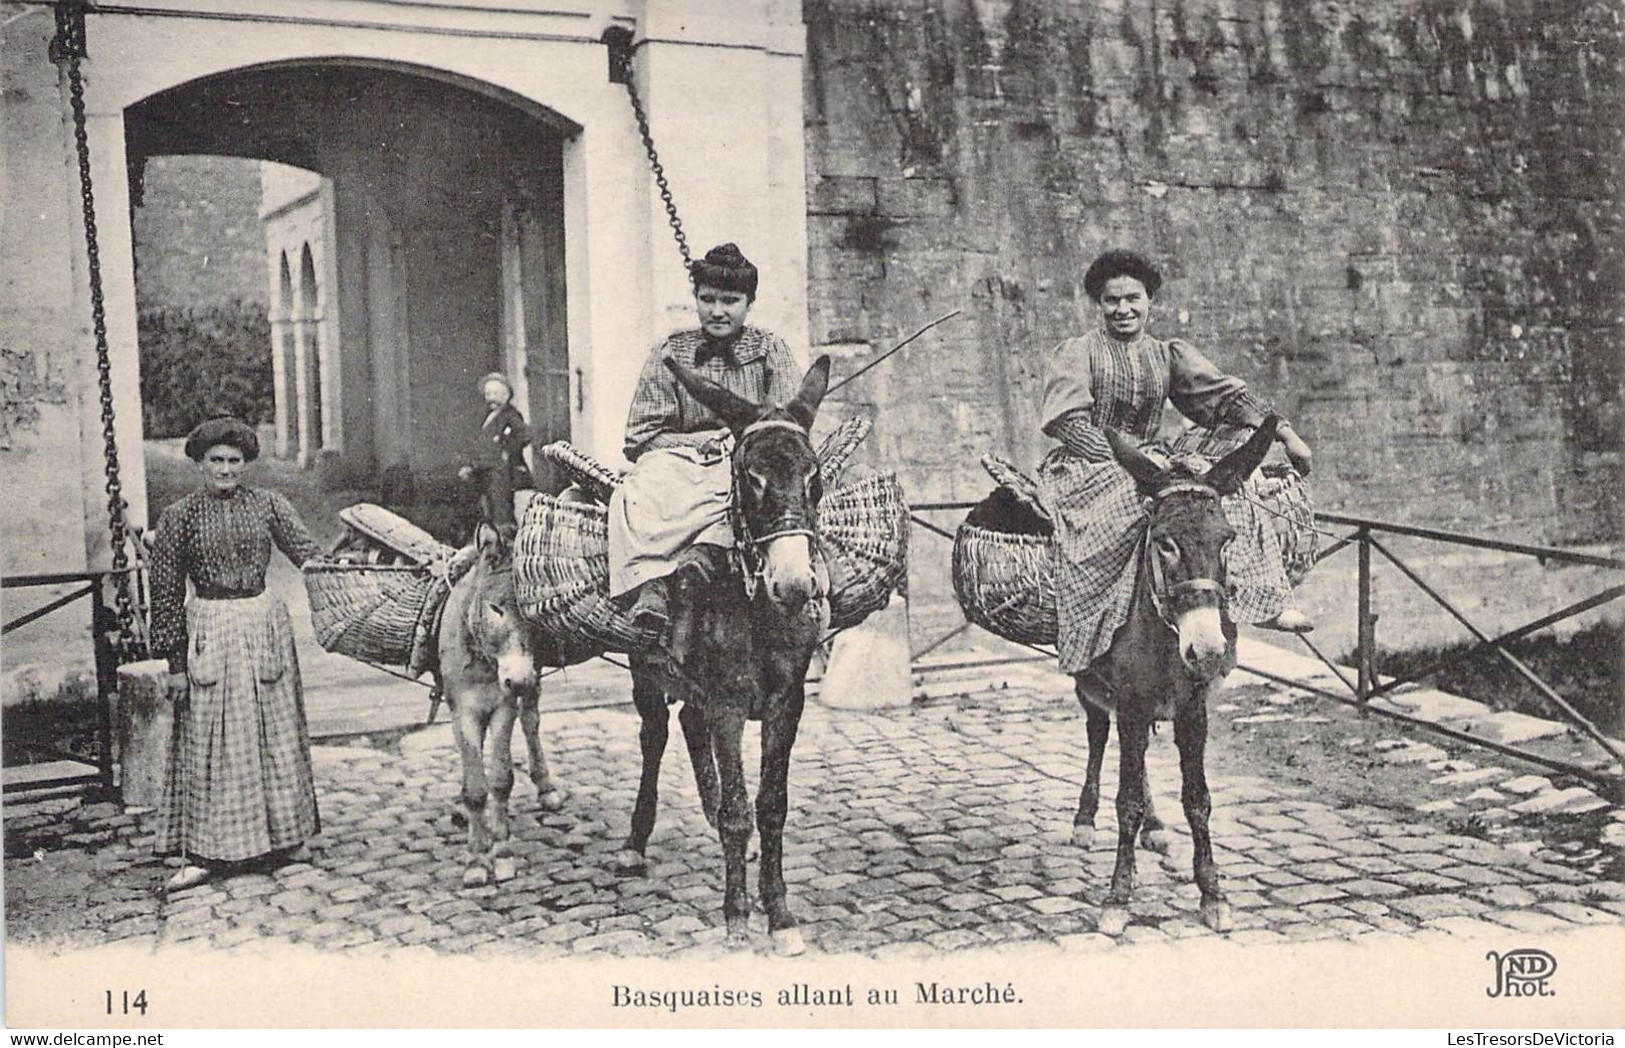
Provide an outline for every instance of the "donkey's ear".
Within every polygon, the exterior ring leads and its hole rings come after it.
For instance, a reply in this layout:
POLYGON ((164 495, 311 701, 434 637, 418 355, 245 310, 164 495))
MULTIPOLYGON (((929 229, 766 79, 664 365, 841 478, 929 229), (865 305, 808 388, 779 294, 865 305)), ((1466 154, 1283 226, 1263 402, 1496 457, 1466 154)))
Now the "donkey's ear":
POLYGON ((827 391, 831 366, 831 358, 824 354, 814 363, 806 374, 798 394, 785 408, 795 421, 810 431, 821 402, 827 391))
POLYGON ((759 406, 707 378, 670 356, 665 356, 662 361, 687 391, 719 417, 736 435, 760 416, 761 410, 759 406))
POLYGON ((499 530, 488 522, 482 522, 477 528, 475 536, 475 544, 482 555, 489 560, 499 559, 507 550, 508 546, 507 541, 499 530))
POLYGON ((1142 490, 1151 491, 1163 472, 1161 467, 1113 428, 1107 427, 1103 431, 1108 444, 1117 462, 1127 470, 1142 490))
POLYGON ((1274 440, 1279 417, 1270 414, 1245 444, 1228 454, 1213 466, 1202 480, 1222 495, 1233 495, 1261 463, 1274 440))

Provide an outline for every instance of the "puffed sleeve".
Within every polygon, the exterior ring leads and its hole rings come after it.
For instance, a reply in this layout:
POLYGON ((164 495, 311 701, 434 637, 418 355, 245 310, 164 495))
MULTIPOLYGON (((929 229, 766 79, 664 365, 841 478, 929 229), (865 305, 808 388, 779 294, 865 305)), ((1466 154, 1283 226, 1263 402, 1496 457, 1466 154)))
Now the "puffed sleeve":
POLYGON ((300 566, 313 557, 319 557, 325 552, 308 530, 295 509, 286 497, 276 492, 267 492, 271 512, 269 523, 273 541, 294 566, 300 566))
POLYGON ((799 392, 804 375, 787 343, 779 336, 769 333, 764 340, 764 363, 767 370, 766 401, 775 404, 788 404, 799 392))
POLYGON ((1042 432, 1059 441, 1070 451, 1091 461, 1107 461, 1113 457, 1103 432, 1093 421, 1092 367, 1088 358, 1088 343, 1082 339, 1069 339, 1059 344, 1051 353, 1046 372, 1042 412, 1042 432))
POLYGON ((1214 364, 1187 342, 1176 339, 1169 342, 1170 376, 1169 396, 1174 405, 1183 415, 1200 425, 1210 427, 1223 424, 1254 427, 1260 424, 1268 412, 1265 406, 1250 393, 1242 380, 1222 373, 1214 364))
POLYGON ((664 365, 665 345, 663 341, 651 351, 641 372, 629 408, 623 454, 630 461, 635 461, 660 435, 680 432, 680 406, 675 377, 664 365))
POLYGON ((174 503, 163 512, 154 534, 154 542, 148 562, 151 624, 150 644, 154 657, 169 658, 171 672, 185 671, 187 642, 185 611, 186 580, 189 567, 186 550, 184 503, 174 503))

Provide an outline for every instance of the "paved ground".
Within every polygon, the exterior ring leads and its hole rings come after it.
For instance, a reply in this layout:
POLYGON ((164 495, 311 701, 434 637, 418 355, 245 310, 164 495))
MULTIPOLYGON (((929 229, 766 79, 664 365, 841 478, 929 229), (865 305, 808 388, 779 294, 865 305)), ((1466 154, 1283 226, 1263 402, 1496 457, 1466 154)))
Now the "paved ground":
MULTIPOLYGON (((408 736, 394 747, 318 746, 317 781, 325 832, 313 862, 243 874, 166 898, 158 889, 168 869, 151 855, 141 816, 64 801, 6 807, 8 940, 58 946, 205 942, 220 948, 278 940, 360 952, 405 950, 524 956, 709 954, 720 950, 721 849, 699 813, 675 726, 662 781, 662 812, 647 877, 618 877, 609 862, 625 833, 637 766, 636 719, 625 705, 545 713, 544 741, 569 800, 558 814, 539 813, 533 787, 522 776, 515 792, 518 879, 496 888, 461 889, 462 836, 450 820, 458 766, 444 725, 408 736)), ((1094 932, 1112 863, 1113 815, 1106 804, 1097 848, 1084 853, 1068 841, 1085 749, 1082 721, 1064 681, 1036 670, 972 679, 937 683, 906 709, 868 714, 810 706, 795 752, 786 864, 792 899, 813 952, 884 955, 1039 941, 1092 950, 1212 935, 1196 920, 1175 752, 1167 733, 1153 740, 1149 767, 1157 801, 1176 834, 1171 858, 1144 853, 1132 924, 1116 938, 1094 932)), ((1625 923, 1625 885, 1618 850, 1621 813, 1546 777, 1424 742, 1341 709, 1239 676, 1215 708, 1210 770, 1218 861, 1236 911, 1235 943, 1443 933, 1471 937, 1625 923)), ((1115 792, 1114 757, 1108 756, 1105 794, 1115 792)))

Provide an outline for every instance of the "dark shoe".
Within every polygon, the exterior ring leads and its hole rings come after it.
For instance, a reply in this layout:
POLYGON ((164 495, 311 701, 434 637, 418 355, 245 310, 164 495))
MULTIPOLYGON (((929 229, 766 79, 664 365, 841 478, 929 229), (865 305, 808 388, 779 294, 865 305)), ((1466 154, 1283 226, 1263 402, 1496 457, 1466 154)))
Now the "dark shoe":
POLYGON ((663 577, 646 583, 640 589, 637 597, 630 610, 630 616, 634 625, 641 630, 664 630, 671 622, 671 613, 666 581, 663 577))
POLYGON ((722 547, 711 544, 700 544, 691 547, 679 555, 673 575, 680 585, 693 586, 711 583, 724 576, 728 569, 727 551, 722 547))

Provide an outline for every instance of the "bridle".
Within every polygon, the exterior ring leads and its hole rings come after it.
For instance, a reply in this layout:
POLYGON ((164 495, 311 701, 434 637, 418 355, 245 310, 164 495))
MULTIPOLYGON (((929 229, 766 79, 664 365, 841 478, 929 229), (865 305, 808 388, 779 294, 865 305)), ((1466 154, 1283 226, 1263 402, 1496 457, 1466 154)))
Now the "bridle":
MULTIPOLYGON (((1226 600, 1226 590, 1222 583, 1210 578, 1195 578, 1168 585, 1160 562, 1153 552, 1149 525, 1146 531, 1142 556, 1149 583, 1148 591, 1152 605, 1160 621, 1171 630, 1177 631, 1177 626, 1172 616, 1172 607, 1189 596, 1212 593, 1216 595, 1221 612, 1226 600)), ((1179 493, 1199 494, 1207 498, 1218 499, 1218 493, 1207 485, 1192 481, 1180 481, 1160 489, 1152 496, 1153 514, 1164 498, 1179 493)))
POLYGON ((785 516, 773 522, 767 532, 758 535, 753 532, 742 510, 740 496, 745 446, 752 436, 766 430, 781 429, 793 431, 803 440, 808 440, 807 431, 800 425, 787 419, 762 419, 748 425, 740 434, 733 453, 732 471, 733 477, 728 512, 735 539, 734 553, 744 585, 747 599, 752 601, 763 583, 766 561, 761 550, 765 544, 779 538, 800 535, 807 536, 812 550, 815 586, 814 600, 828 593, 827 565, 820 549, 815 506, 811 509, 815 519, 806 520, 799 514, 785 516))

